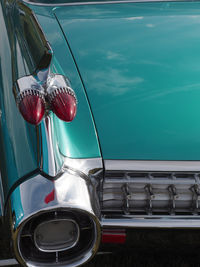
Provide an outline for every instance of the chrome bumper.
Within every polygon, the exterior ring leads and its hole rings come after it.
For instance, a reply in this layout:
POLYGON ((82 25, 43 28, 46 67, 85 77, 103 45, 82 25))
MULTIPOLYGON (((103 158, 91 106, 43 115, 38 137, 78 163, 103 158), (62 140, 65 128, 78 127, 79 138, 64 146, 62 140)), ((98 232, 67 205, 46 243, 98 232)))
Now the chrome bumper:
POLYGON ((200 227, 200 216, 166 216, 160 217, 162 216, 155 216, 143 217, 137 216, 139 217, 125 218, 102 218, 101 223, 102 227, 106 229, 109 228, 138 228, 142 229, 144 228, 165 229, 169 228, 178 229, 199 229, 200 227))

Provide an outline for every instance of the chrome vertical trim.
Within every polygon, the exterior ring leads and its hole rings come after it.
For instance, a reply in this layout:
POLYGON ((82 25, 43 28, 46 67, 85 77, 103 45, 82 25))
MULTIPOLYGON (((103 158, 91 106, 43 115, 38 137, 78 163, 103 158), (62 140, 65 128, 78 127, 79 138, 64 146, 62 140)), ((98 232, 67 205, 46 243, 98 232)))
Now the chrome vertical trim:
POLYGON ((40 137, 41 141, 40 145, 41 149, 40 168, 43 171, 49 175, 54 177, 55 176, 59 173, 63 171, 62 170, 64 163, 64 156, 60 153, 59 148, 57 142, 55 131, 53 123, 53 116, 55 116, 51 113, 44 118, 41 123, 38 127, 40 128, 40 137))

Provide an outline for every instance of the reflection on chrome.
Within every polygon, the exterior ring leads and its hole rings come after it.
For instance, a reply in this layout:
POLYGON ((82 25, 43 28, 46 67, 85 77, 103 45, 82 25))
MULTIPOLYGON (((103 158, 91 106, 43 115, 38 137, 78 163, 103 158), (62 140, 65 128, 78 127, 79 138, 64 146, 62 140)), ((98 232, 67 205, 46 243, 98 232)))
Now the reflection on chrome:
POLYGON ((102 171, 103 166, 102 163, 102 159, 100 158, 79 159, 76 159, 68 158, 66 156, 64 163, 64 168, 67 169, 71 169, 75 171, 79 171, 80 172, 86 176, 97 175, 101 173, 102 171))
POLYGON ((24 91, 29 90, 33 93, 36 91, 37 91, 42 94, 44 94, 44 88, 39 84, 35 76, 29 75, 31 76, 26 76, 21 78, 17 80, 15 90, 15 95, 18 102, 19 97, 23 94, 24 91))

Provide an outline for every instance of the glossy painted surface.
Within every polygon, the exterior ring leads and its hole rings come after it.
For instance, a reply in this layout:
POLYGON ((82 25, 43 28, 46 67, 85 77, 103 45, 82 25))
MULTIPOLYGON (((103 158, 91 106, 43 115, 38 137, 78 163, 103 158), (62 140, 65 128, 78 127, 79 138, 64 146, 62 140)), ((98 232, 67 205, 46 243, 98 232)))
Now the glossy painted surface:
MULTIPOLYGON (((81 74, 89 99, 97 128, 104 159, 170 160, 200 160, 200 110, 199 106, 200 92, 200 49, 200 33, 199 29, 200 23, 200 2, 170 2, 168 3, 143 3, 72 6, 53 8, 64 31, 81 74)), ((65 53, 64 46, 61 53, 65 53)))

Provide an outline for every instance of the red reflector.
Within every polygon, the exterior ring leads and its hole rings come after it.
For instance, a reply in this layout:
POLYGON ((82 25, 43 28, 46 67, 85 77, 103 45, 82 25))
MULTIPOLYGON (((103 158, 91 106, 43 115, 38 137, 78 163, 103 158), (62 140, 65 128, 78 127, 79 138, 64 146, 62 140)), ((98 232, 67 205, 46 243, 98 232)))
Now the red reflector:
POLYGON ((39 124, 43 117, 45 112, 45 104, 44 99, 38 92, 26 91, 20 96, 19 103, 19 109, 24 119, 28 122, 35 125, 39 124))
POLYGON ((53 111, 57 116, 59 118, 64 121, 69 122, 73 120, 76 114, 76 109, 77 103, 76 98, 74 94, 73 90, 66 88, 61 88, 57 89, 49 95, 51 104, 51 107, 53 111))
POLYGON ((55 199, 55 190, 53 189, 45 198, 45 200, 44 200, 46 204, 47 204, 55 199))
POLYGON ((124 244, 126 241, 126 234, 125 230, 119 230, 115 229, 113 230, 103 230, 102 235, 102 243, 106 243, 119 244, 124 244))

